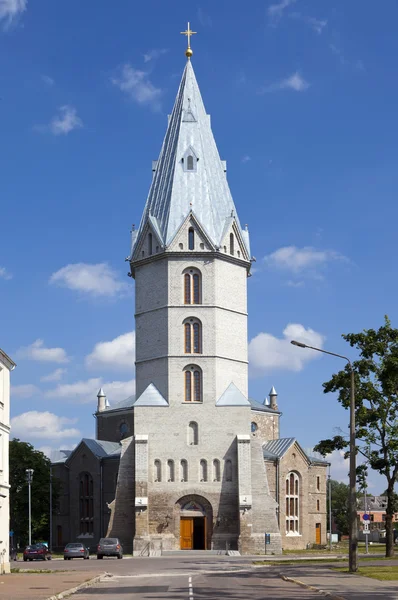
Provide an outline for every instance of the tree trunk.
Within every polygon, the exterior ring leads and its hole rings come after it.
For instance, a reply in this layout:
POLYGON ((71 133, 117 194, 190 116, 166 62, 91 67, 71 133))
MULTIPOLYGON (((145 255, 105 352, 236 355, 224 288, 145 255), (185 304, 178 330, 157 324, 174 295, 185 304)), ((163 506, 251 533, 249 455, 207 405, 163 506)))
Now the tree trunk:
POLYGON ((391 487, 389 483, 387 496, 388 500, 387 502, 386 517, 386 557, 393 557, 394 555, 393 525, 394 507, 394 492, 393 481, 391 487))

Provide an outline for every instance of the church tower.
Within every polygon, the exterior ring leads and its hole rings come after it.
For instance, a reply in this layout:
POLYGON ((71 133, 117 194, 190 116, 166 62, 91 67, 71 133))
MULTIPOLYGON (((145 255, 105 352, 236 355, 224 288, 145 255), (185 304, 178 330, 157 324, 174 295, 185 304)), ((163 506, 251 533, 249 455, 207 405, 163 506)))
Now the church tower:
POLYGON ((272 534, 272 551, 279 552, 281 547, 275 502, 269 494, 261 444, 251 434, 251 407, 248 397, 247 284, 251 261, 248 229, 241 226, 227 181, 225 162, 220 158, 190 59, 192 52, 188 44, 187 61, 158 160, 152 163, 153 179, 139 228, 133 232, 130 264, 136 290, 136 400, 134 406, 134 437, 122 444, 134 444, 135 484, 134 553, 139 554, 146 549, 239 549, 243 552, 264 551, 264 532, 272 534))

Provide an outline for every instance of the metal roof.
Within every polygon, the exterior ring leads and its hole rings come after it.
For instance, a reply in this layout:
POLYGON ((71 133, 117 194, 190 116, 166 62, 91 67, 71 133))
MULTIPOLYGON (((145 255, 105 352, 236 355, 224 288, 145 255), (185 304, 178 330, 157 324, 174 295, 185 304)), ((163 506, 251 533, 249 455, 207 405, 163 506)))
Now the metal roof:
POLYGON ((292 445, 296 442, 296 438, 279 438, 281 439, 272 440, 264 444, 263 448, 264 454, 264 458, 266 453, 274 457, 281 458, 292 445))
POLYGON ((216 406, 249 406, 250 402, 236 386, 232 381, 230 384, 221 396, 216 402, 216 406))
POLYGON ((102 458, 119 455, 121 451, 121 444, 118 442, 113 442, 83 438, 82 441, 97 457, 102 458))
POLYGON ((169 406, 168 403, 153 383, 150 383, 144 391, 135 402, 133 406, 169 406))
POLYGON ((263 404, 249 397, 249 401, 253 410, 270 413, 279 415, 283 414, 280 411, 273 409, 268 405, 263 404))
POLYGON ((52 464, 65 462, 71 454, 73 450, 65 450, 59 449, 61 450, 52 450, 49 457, 52 464))
POLYGON ((13 370, 15 368, 16 364, 0 347, 0 359, 5 365, 9 370, 13 370))
POLYGON ((155 219, 157 225, 156 230, 160 233, 164 246, 168 246, 186 218, 192 211, 216 248, 220 247, 226 220, 234 217, 249 257, 250 253, 248 231, 241 228, 226 177, 224 164, 221 160, 211 128, 209 115, 207 115, 191 62, 187 61, 159 157, 138 233, 133 236, 133 246, 138 241, 147 221, 152 217, 152 226, 155 219), (184 167, 188 153, 194 157, 194 169, 189 171, 184 167))

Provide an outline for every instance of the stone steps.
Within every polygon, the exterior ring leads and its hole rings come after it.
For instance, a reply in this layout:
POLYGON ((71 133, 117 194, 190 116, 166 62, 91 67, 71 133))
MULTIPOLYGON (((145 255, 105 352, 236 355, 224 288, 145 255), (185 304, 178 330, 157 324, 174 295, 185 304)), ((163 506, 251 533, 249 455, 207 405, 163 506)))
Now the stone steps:
POLYGON ((224 550, 162 550, 162 556, 182 556, 191 557, 202 556, 202 557, 214 555, 225 555, 228 553, 224 550))

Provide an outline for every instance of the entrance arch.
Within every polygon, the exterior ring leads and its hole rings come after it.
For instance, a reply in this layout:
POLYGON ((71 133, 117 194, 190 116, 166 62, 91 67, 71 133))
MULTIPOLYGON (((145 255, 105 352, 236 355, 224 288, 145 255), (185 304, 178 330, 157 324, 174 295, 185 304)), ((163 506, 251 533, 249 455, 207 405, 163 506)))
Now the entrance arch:
POLYGON ((211 504, 207 499, 199 495, 193 494, 182 497, 178 500, 175 506, 178 516, 180 539, 180 550, 205 550, 211 548, 211 543, 213 520, 213 512, 211 504))

